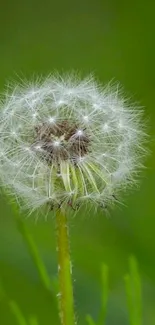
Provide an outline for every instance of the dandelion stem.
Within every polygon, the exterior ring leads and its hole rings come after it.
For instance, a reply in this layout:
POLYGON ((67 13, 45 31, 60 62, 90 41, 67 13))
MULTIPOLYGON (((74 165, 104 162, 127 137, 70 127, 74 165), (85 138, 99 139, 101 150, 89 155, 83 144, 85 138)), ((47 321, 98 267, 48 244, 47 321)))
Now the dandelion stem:
POLYGON ((64 212, 60 209, 56 212, 56 222, 57 240, 58 262, 59 287, 60 289, 59 296, 59 300, 61 324, 64 325, 75 325, 74 305, 73 290, 72 279, 71 272, 72 274, 69 246, 69 235, 68 231, 67 218, 64 212))

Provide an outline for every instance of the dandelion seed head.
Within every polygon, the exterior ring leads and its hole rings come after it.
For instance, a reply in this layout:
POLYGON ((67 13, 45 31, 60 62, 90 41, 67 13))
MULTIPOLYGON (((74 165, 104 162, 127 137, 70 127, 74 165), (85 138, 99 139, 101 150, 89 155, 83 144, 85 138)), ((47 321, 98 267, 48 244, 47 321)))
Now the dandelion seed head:
POLYGON ((44 80, 18 85, 11 90, 7 90, 1 104, 0 119, 0 177, 2 182, 15 196, 18 200, 22 199, 25 203, 25 207, 32 212, 48 204, 55 207, 61 205, 69 205, 73 208, 86 202, 90 202, 94 205, 101 205, 105 208, 114 202, 116 197, 121 190, 134 184, 142 165, 142 159, 146 153, 145 146, 146 138, 141 110, 132 106, 124 99, 117 86, 115 88, 110 86, 102 87, 91 77, 80 80, 74 75, 60 77, 52 76, 44 80))

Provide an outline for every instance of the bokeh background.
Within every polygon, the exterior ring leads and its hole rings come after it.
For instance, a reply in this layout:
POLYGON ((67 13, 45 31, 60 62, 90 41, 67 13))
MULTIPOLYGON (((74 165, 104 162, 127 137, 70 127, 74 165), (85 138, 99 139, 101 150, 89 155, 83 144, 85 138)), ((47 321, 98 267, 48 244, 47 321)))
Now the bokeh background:
MULTIPOLYGON (((108 219, 103 213, 88 216, 80 214, 70 221, 71 249, 74 271, 74 285, 77 316, 79 325, 86 324, 85 314, 89 312, 96 319, 100 308, 101 284, 101 278, 100 274, 102 261, 106 263, 110 270, 110 290, 106 325, 129 325, 123 277, 128 270, 128 259, 131 254, 135 255, 138 261, 142 281, 143 297, 143 316, 144 324, 151 325, 155 324, 155 177, 155 130, 155 105, 154 101, 155 87, 155 42, 154 38, 155 28, 155 2, 150 0, 125 1, 121 0, 80 0, 76 1, 50 0, 11 0, 1 1, 0 8, 0 88, 2 93, 8 81, 15 80, 19 81, 25 77, 30 78, 35 75, 46 75, 56 70, 63 72, 77 69, 84 76, 92 71, 103 84, 112 79, 120 82, 128 96, 145 107, 145 114, 149 128, 151 153, 146 162, 147 169, 143 173, 140 188, 124 197, 125 204, 113 210, 108 219)), ((36 269, 22 237, 16 226, 15 212, 10 205, 7 198, 1 195, 0 200, 0 277, 8 296, 16 301, 20 307, 26 319, 32 314, 36 314, 40 325, 51 324, 55 325, 59 324, 54 299, 50 297, 42 286, 36 269)), ((56 276, 57 272, 54 225, 52 214, 45 223, 42 217, 36 224, 33 218, 27 220, 23 214, 26 224, 36 243, 43 260, 51 277, 56 276)), ((6 303, 1 298, 0 305, 0 324, 9 325, 16 325, 17 321, 6 303)))

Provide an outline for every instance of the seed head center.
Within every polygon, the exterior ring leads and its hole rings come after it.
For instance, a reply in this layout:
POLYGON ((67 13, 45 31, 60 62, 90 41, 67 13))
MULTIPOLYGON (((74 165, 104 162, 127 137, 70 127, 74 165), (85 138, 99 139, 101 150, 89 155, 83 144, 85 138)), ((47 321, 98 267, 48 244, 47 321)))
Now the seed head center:
POLYGON ((90 146, 90 138, 86 129, 80 129, 76 122, 71 122, 64 120, 65 121, 58 122, 54 124, 44 122, 36 126, 35 127, 35 132, 34 141, 31 148, 40 148, 39 155, 50 165, 54 163, 59 164, 63 160, 68 160, 75 164, 79 159, 79 158, 84 156, 88 153, 90 146))

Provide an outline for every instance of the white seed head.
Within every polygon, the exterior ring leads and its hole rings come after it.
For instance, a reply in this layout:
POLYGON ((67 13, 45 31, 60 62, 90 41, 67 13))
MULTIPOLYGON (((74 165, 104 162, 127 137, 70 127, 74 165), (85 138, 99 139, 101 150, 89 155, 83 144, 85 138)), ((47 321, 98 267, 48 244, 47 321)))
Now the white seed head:
POLYGON ((0 119, 0 177, 3 184, 19 199, 23 199, 28 209, 32 211, 44 205, 48 204, 52 207, 63 205, 78 206, 88 201, 96 205, 107 206, 115 201, 121 189, 134 183, 137 178, 137 173, 142 166, 141 160, 145 153, 144 145, 146 138, 142 117, 142 111, 135 107, 131 107, 118 91, 118 87, 107 86, 103 88, 91 77, 80 81, 75 75, 61 77, 57 76, 50 77, 45 80, 16 86, 9 94, 8 90, 1 104, 0 119))

